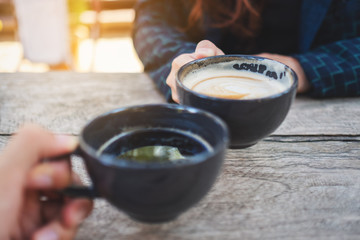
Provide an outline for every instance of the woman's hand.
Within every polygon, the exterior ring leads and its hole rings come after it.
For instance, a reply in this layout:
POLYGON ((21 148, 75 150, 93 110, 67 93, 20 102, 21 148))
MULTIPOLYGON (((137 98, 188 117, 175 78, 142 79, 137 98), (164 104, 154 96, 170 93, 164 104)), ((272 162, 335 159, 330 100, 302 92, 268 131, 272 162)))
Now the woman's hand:
POLYGON ((303 93, 307 92, 310 88, 310 84, 307 79, 305 74, 299 62, 294 58, 289 56, 274 54, 266 53, 262 53, 257 55, 258 56, 267 58, 275 60, 284 64, 288 66, 294 70, 298 77, 298 85, 297 92, 299 93, 303 93))
MULTIPOLYGON (((175 102, 179 103, 178 95, 176 89, 176 82, 175 77, 179 69, 185 64, 191 61, 202 58, 207 57, 219 55, 224 55, 223 51, 211 42, 207 40, 202 40, 204 41, 199 42, 194 53, 183 54, 178 56, 173 60, 172 65, 171 71, 168 76, 166 80, 167 85, 171 88, 172 94, 172 98, 175 102)), ((287 65, 294 70, 298 77, 298 84, 297 93, 305 93, 310 89, 310 85, 302 68, 299 62, 294 58, 289 56, 267 53, 262 53, 255 56, 263 57, 275 60, 283 63, 287 65)))
POLYGON ((179 103, 178 95, 176 89, 176 83, 175 76, 180 68, 185 64, 191 61, 202 58, 219 55, 224 55, 224 53, 211 42, 207 40, 200 41, 197 45, 195 52, 193 53, 184 54, 180 55, 173 60, 172 65, 171 71, 168 76, 166 80, 167 85, 171 88, 172 94, 172 98, 175 102, 179 103))
POLYGON ((90 212, 92 208, 92 201, 85 199, 67 199, 56 191, 66 187, 73 181, 71 171, 70 165, 68 161, 47 162, 41 162, 42 159, 60 155, 73 151, 77 144, 73 137, 67 136, 56 136, 35 125, 28 125, 20 129, 0 155, 0 194, 1 198, 0 203, 0 239, 28 239, 41 240, 70 239, 74 238, 77 229, 79 225, 90 212))

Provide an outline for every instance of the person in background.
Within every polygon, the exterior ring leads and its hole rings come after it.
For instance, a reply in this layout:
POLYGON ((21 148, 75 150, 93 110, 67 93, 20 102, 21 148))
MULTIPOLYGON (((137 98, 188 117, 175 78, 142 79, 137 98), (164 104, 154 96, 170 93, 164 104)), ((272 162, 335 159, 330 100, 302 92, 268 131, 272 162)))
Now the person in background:
POLYGON ((92 208, 92 201, 85 199, 67 199, 57 192, 57 191, 66 187, 72 182, 74 175, 71 174, 69 161, 45 162, 41 162, 42 159, 58 156, 72 151, 76 148, 77 143, 72 137, 68 136, 54 135, 35 125, 27 125, 22 127, 0 154, 0 240, 17 239, 52 240, 64 240, 73 239, 80 224, 90 212, 92 208))
POLYGON ((155 82, 168 101, 178 102, 175 86, 175 74, 180 67, 189 61, 209 56, 225 54, 245 54, 262 56, 282 62, 294 69, 299 78, 298 93, 303 93, 315 97, 333 97, 360 96, 360 0, 354 0, 240 0, 139 0, 136 6, 136 17, 134 22, 133 39, 134 45, 139 57, 143 63, 144 69, 155 82))

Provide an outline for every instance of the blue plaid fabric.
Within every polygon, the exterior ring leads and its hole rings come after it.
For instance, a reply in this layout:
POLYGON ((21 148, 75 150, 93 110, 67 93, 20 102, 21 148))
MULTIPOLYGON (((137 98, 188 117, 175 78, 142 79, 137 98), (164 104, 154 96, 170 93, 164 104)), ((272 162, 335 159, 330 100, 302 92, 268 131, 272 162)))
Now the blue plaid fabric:
POLYGON ((136 17, 134 26, 133 37, 134 45, 139 57, 143 63, 145 72, 147 72, 168 101, 171 101, 171 91, 166 82, 166 76, 170 73, 172 60, 177 56, 186 53, 194 52, 197 44, 183 32, 178 30, 176 26, 180 26, 180 23, 186 19, 186 9, 182 6, 178 4, 180 0, 139 0, 136 9, 136 17))
MULTIPOLYGON (((360 0, 302 0, 301 19, 299 26, 295 26, 299 29, 299 45, 292 55, 299 60, 312 87, 309 94, 314 97, 327 97, 360 96, 360 0)), ((186 23, 189 10, 180 0, 139 0, 136 9, 136 16, 133 34, 134 46, 144 66, 145 70, 155 82, 168 101, 171 101, 171 93, 169 88, 165 83, 167 75, 170 73, 172 60, 177 56, 184 53, 190 53, 194 51, 197 43, 201 40, 191 37, 178 29, 186 23)), ((216 42, 220 35, 229 34, 225 31, 209 29, 205 33, 206 38, 213 41, 219 48, 226 49, 240 41, 235 38, 231 38, 233 43, 216 42)), ((226 54, 242 54, 237 50, 229 49, 226 54)))
MULTIPOLYGON (((315 97, 333 97, 356 96, 360 95, 360 0, 322 0, 318 1, 308 0, 304 0, 302 12, 305 12, 310 9, 315 2, 323 2, 322 9, 327 11, 322 19, 317 19, 321 13, 317 14, 316 8, 313 8, 312 13, 307 15, 303 14, 303 21, 307 20, 308 23, 312 23, 321 22, 314 35, 304 32, 302 37, 307 40, 301 42, 308 47, 301 49, 301 53, 293 55, 298 59, 304 70, 308 79, 311 83, 312 87, 310 94, 315 97), (306 35, 313 38, 306 39, 306 35)), ((314 31, 310 26, 307 27, 314 31)))

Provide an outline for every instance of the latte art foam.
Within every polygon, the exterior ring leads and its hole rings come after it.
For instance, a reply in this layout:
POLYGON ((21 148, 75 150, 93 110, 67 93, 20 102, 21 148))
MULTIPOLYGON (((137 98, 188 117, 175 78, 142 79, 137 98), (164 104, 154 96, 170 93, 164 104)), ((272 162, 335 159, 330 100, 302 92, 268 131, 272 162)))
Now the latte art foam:
POLYGON ((199 93, 213 97, 231 99, 250 99, 266 97, 279 93, 287 89, 286 87, 278 81, 267 78, 260 74, 248 73, 239 73, 236 75, 229 72, 220 76, 213 75, 207 71, 206 72, 194 74, 190 74, 184 78, 183 84, 190 89, 199 93))

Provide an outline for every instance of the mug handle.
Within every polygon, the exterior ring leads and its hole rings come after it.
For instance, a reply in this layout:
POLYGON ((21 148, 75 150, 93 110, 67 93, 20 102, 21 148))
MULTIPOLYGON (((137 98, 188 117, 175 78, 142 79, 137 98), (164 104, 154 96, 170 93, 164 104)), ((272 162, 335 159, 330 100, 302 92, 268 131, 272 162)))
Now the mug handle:
MULTIPOLYGON (((75 185, 71 185, 67 187, 61 190, 60 189, 60 193, 72 198, 83 198, 94 199, 100 196, 98 194, 92 186, 88 187, 88 186, 75 185)), ((80 150, 78 146, 74 151, 66 154, 56 156, 49 158, 43 159, 43 162, 54 162, 59 161, 65 159, 70 159, 71 156, 74 155, 78 156, 82 158, 82 155, 80 150)))

